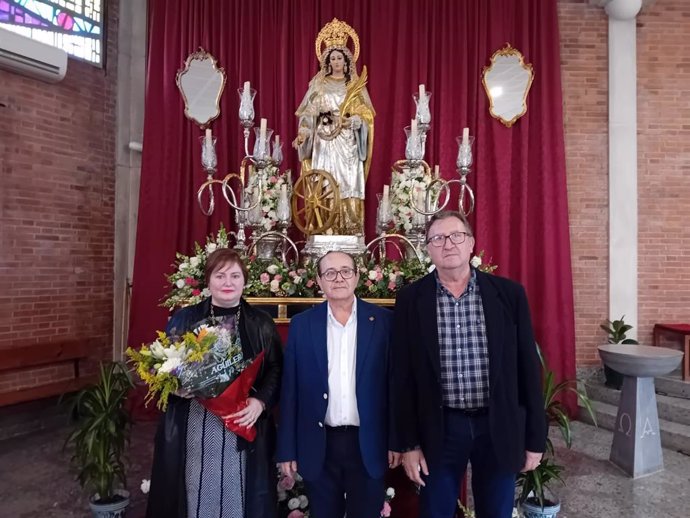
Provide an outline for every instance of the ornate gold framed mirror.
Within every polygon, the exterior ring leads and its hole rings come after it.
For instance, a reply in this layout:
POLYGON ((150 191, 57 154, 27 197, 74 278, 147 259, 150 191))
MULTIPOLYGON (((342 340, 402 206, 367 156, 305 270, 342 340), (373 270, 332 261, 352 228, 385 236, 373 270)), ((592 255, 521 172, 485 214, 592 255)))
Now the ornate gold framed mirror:
POLYGON ((223 68, 218 67, 216 59, 201 47, 196 51, 188 56, 182 69, 177 72, 176 82, 185 103, 185 116, 196 123, 203 129, 220 115, 220 101, 226 81, 226 75, 223 68))
POLYGON ((532 64, 526 64, 523 55, 508 43, 504 47, 495 52, 491 57, 491 65, 483 68, 482 82, 490 104, 490 112, 492 116, 500 121, 507 127, 511 127, 527 110, 527 98, 534 76, 532 64))

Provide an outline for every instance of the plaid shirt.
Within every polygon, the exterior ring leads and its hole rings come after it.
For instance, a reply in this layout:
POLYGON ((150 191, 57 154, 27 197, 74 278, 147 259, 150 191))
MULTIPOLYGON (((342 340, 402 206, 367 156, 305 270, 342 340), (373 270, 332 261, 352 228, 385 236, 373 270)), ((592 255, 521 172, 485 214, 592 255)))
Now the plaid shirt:
POLYGON ((437 291, 437 323, 440 351, 442 396, 444 405, 452 408, 467 409, 489 407, 489 362, 485 320, 481 296, 474 269, 472 269, 470 279, 464 292, 456 299, 441 283, 436 273, 437 291))

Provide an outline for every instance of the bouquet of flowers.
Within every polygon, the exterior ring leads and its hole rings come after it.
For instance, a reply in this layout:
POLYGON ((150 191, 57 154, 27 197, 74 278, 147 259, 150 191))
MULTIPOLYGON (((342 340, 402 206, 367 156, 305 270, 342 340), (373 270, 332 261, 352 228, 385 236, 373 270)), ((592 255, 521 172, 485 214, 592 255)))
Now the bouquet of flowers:
POLYGON ((157 407, 166 410, 170 393, 185 397, 197 397, 202 405, 219 417, 227 429, 251 441, 256 437, 256 428, 239 427, 230 416, 239 410, 245 403, 263 360, 263 352, 252 360, 244 360, 241 345, 224 326, 202 326, 193 332, 188 332, 180 337, 171 337, 159 330, 157 340, 136 350, 130 347, 125 351, 131 362, 135 364, 137 373, 148 387, 146 403, 157 397, 157 407))
POLYGON ((277 486, 278 501, 280 518, 307 518, 310 516, 309 505, 309 501, 305 493, 303 478, 297 473, 292 477, 284 475, 279 469, 279 480, 277 486))

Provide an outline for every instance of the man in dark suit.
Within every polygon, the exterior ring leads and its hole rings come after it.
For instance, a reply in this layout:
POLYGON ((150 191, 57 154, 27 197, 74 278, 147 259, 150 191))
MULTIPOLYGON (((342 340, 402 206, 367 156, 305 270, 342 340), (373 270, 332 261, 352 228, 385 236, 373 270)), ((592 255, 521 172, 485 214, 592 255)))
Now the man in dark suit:
POLYGON ((396 301, 391 349, 396 448, 403 453, 402 463, 409 478, 420 486, 420 518, 453 518, 459 486, 469 460, 472 465, 472 487, 477 518, 509 518, 512 513, 515 477, 518 472, 535 469, 544 453, 547 428, 541 384, 541 373, 526 296, 522 286, 510 280, 478 271, 469 264, 474 242, 471 226, 463 213, 447 211, 433 215, 427 225, 427 249, 436 270, 401 290, 396 301))
POLYGON ((277 459, 284 474, 292 476, 298 471, 304 479, 312 513, 316 518, 342 518, 345 512, 352 518, 379 518, 385 495, 384 474, 389 465, 396 466, 400 457, 388 451, 389 411, 388 349, 392 311, 358 300, 353 294, 360 278, 353 257, 341 252, 329 252, 317 263, 317 281, 326 297, 327 301, 292 318, 290 326, 283 373, 278 436, 277 459))

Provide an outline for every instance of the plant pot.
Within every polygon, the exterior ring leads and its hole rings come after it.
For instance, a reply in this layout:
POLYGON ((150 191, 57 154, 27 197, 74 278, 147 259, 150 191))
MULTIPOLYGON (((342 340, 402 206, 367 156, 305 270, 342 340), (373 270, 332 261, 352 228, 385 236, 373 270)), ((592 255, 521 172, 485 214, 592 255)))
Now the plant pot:
POLYGON ((606 386, 617 390, 621 390, 622 385, 623 381, 623 375, 608 366, 604 365, 605 383, 606 386))
POLYGON ((524 518, 556 518, 561 507, 560 503, 554 503, 544 498, 544 507, 541 506, 538 501, 532 498, 529 498, 522 503, 520 505, 524 518))
POLYGON ((107 503, 98 503, 94 501, 97 496, 91 497, 89 504, 94 518, 125 518, 126 508, 128 507, 130 500, 128 491, 121 489, 114 492, 122 498, 119 500, 107 503))

